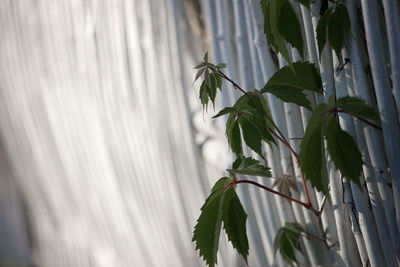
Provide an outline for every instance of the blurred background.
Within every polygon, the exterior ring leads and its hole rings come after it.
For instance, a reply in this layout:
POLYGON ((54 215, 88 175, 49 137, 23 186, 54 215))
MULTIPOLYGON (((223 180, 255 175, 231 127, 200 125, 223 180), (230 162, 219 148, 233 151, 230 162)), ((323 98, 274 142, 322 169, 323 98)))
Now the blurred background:
POLYGON ((200 19, 201 11, 198 1, 83 0, 43 1, 12 0, 0 2, 0 193, 0 266, 198 266, 200 261, 191 242, 193 227, 209 187, 199 147, 204 140, 196 141, 196 131, 193 126, 193 115, 200 111, 196 89, 193 85, 193 68, 204 54, 204 27, 200 19))

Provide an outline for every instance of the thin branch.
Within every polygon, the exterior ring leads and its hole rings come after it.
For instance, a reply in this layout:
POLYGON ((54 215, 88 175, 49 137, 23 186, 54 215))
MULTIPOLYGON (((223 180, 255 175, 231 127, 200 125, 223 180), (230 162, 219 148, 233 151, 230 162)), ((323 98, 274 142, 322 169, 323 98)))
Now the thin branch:
POLYGON ((288 142, 280 137, 269 127, 269 129, 274 136, 284 143, 287 148, 291 151, 297 162, 298 166, 301 176, 304 189, 307 201, 308 204, 311 205, 311 201, 310 199, 308 190, 303 172, 301 166, 300 168, 300 163, 299 156, 294 150, 288 142))
POLYGON ((272 123, 274 127, 278 132, 280 136, 285 142, 287 144, 290 146, 288 141, 286 139, 282 132, 280 130, 272 119, 273 118, 270 118, 268 114, 265 112, 264 111, 264 116, 272 123))
POLYGON ((256 182, 248 180, 240 180, 235 183, 236 184, 245 183, 252 184, 265 190, 278 195, 289 200, 294 202, 308 209, 312 208, 311 207, 310 204, 309 204, 293 198, 292 197, 279 192, 272 189, 268 187, 262 185, 256 182))
POLYGON ((362 121, 370 126, 382 131, 382 128, 380 126, 376 125, 365 119, 355 114, 342 110, 336 109, 335 112, 338 113, 346 113, 353 116, 361 121, 362 121))
POLYGON ((326 237, 322 238, 307 231, 303 230, 302 233, 306 234, 302 236, 309 237, 311 237, 315 239, 324 243, 329 250, 330 247, 326 239, 326 237))
POLYGON ((326 240, 318 236, 303 230, 302 233, 304 233, 306 237, 311 237, 317 240, 321 241, 325 243, 326 241, 326 240))
POLYGON ((297 160, 298 156, 298 155, 293 149, 288 142, 276 133, 272 128, 268 127, 268 130, 277 138, 291 151, 296 158, 297 160))
POLYGON ((218 69, 219 74, 225 79, 231 83, 232 83, 232 85, 238 89, 244 94, 250 96, 250 95, 237 84, 227 76, 220 70, 218 69))

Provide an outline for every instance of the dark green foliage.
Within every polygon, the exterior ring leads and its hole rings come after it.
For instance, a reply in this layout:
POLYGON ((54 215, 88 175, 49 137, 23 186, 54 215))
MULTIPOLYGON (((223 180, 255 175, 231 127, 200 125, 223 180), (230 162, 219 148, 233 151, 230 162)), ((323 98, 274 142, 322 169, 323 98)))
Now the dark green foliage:
MULTIPOLYGON (((201 68, 197 73, 195 77, 195 81, 199 79, 197 78, 200 78, 202 74, 203 74, 206 69, 207 68, 201 68)), ((203 63, 202 63, 197 66, 202 66, 203 63)))
POLYGON ((228 189, 226 194, 228 195, 226 204, 223 209, 223 220, 225 232, 227 233, 228 239, 232 244, 233 246, 244 259, 247 264, 247 259, 249 247, 247 235, 246 230, 246 225, 247 215, 236 193, 233 189, 228 189))
POLYGON ((201 103, 203 106, 203 110, 205 106, 206 107, 207 107, 209 99, 209 97, 207 91, 207 86, 205 82, 206 81, 203 81, 200 87, 200 91, 199 96, 201 103))
POLYGON ((209 266, 214 266, 217 262, 217 257, 218 245, 222 221, 223 208, 226 196, 222 190, 232 181, 229 177, 224 177, 217 181, 213 188, 210 195, 201 209, 201 213, 194 230, 192 242, 196 242, 196 248, 209 266))
POLYGON ((289 66, 284 67, 275 73, 269 80, 261 91, 262 92, 267 92, 272 94, 286 102, 291 102, 311 110, 311 104, 304 93, 303 90, 310 90, 318 93, 322 93, 322 82, 318 71, 313 64, 306 62, 296 62, 289 66))
POLYGON ((210 82, 210 86, 207 85, 206 87, 207 89, 207 93, 209 97, 213 104, 215 103, 215 99, 217 91, 216 89, 217 87, 217 81, 214 75, 212 73, 210 76, 209 74, 210 82))
POLYGON ((241 140, 241 136, 240 132, 239 123, 236 117, 236 114, 232 113, 231 113, 227 121, 226 126, 226 132, 225 132, 227 137, 228 143, 233 152, 237 155, 239 155, 243 154, 242 144, 241 140))
POLYGON ((215 74, 209 74, 209 72, 207 68, 204 73, 205 73, 205 79, 202 83, 200 89, 200 99, 202 104, 207 107, 208 102, 210 99, 212 103, 215 104, 215 100, 217 92, 217 88, 222 88, 222 81, 219 75, 215 74))
POLYGON ((353 137, 349 134, 341 129, 339 123, 335 120, 331 119, 328 124, 326 136, 328 148, 333 162, 334 162, 336 168, 340 170, 341 174, 356 184, 360 185, 360 181, 359 178, 361 174, 363 161, 362 162, 362 157, 356 144, 353 137))
MULTIPOLYGON (((300 24, 296 13, 290 1, 286 0, 260 0, 260 4, 264 15, 264 31, 266 35, 269 46, 270 45, 274 48, 276 52, 280 52, 287 62, 292 62, 286 45, 286 41, 288 42, 299 51, 300 55, 303 56, 303 42, 300 24)), ((308 2, 304 0, 300 2, 308 2)))
POLYGON ((216 67, 219 69, 226 68, 226 64, 224 63, 219 63, 216 67))
POLYGON ((336 103, 337 107, 351 114, 359 116, 368 119, 377 121, 377 116, 373 108, 365 104, 365 102, 361 99, 354 97, 347 96, 337 100, 336 103))
POLYGON ((227 169, 228 172, 233 173, 246 175, 257 176, 271 177, 272 175, 269 168, 268 167, 261 164, 258 160, 240 155, 234 162, 232 165, 232 169, 227 169))
POLYGON ((244 142, 245 140, 246 145, 258 154, 263 158, 264 158, 262 152, 262 145, 261 141, 262 137, 260 132, 254 123, 250 120, 248 116, 244 115, 242 115, 239 120, 240 125, 242 130, 243 136, 244 142))
POLYGON ((225 67, 225 63, 221 63, 217 66, 214 65, 208 62, 208 53, 206 53, 202 62, 195 67, 198 71, 195 77, 195 82, 199 78, 204 74, 204 80, 200 87, 200 92, 199 96, 202 106, 203 104, 203 108, 207 109, 208 103, 210 99, 214 106, 215 104, 215 100, 217 93, 217 88, 222 89, 222 80, 218 71, 221 68, 225 67))
POLYGON ((253 95, 249 97, 243 95, 240 99, 240 103, 238 100, 239 105, 235 108, 240 108, 240 111, 244 113, 244 116, 254 124, 260 133, 263 140, 269 144, 275 143, 274 139, 270 133, 269 128, 273 129, 274 127, 272 122, 272 118, 269 107, 264 98, 259 91, 255 90, 253 95))
POLYGON ((323 126, 320 122, 311 133, 307 143, 304 147, 305 155, 301 157, 303 163, 302 167, 306 177, 310 180, 312 185, 320 191, 322 191, 325 195, 328 194, 328 186, 329 180, 327 174, 325 148, 324 143, 323 126))
MULTIPOLYGON (((312 114, 300 147, 300 163, 303 171, 306 177, 314 187, 326 194, 328 193, 328 180, 326 168, 326 162, 324 138, 326 138, 328 151, 335 166, 341 173, 345 177, 357 184, 361 184, 359 179, 362 169, 362 158, 356 143, 351 135, 341 129, 339 123, 334 116, 337 106, 332 106, 333 98, 331 98, 331 104, 325 103, 319 105, 312 114)), ((368 110, 368 106, 364 106, 363 102, 347 97, 344 99, 340 99, 336 102, 344 103, 346 108, 352 110, 368 110), (364 108, 360 109, 358 105, 364 108)), ((369 111, 365 113, 369 115, 369 111)))
POLYGON ((229 114, 236 111, 234 108, 230 107, 225 107, 225 108, 218 112, 219 113, 212 117, 213 118, 217 118, 224 115, 229 114))
POLYGON ((243 153, 241 138, 241 131, 246 145, 258 154, 264 159, 262 152, 262 140, 270 144, 275 142, 275 141, 268 129, 273 127, 271 123, 267 118, 267 116, 271 118, 269 109, 262 95, 261 96, 257 90, 251 95, 244 95, 238 99, 232 108, 226 108, 220 111, 215 117, 221 116, 225 114, 230 114, 226 123, 226 134, 228 141, 228 143, 233 152, 238 156, 243 153))
POLYGON ((226 188, 233 180, 227 177, 223 177, 217 181, 211 191, 210 195, 206 200, 201 209, 201 213, 194 230, 192 242, 196 242, 196 248, 209 266, 214 266, 217 262, 217 257, 218 245, 222 223, 224 223, 224 228, 228 236, 228 239, 232 242, 233 246, 245 260, 247 263, 248 247, 248 243, 246 231, 246 222, 247 216, 233 188, 226 188))
POLYGON ((286 222, 284 226, 279 229, 276 235, 274 242, 274 253, 276 253, 278 249, 284 260, 288 262, 291 266, 293 263, 297 263, 297 260, 295 256, 295 249, 302 253, 303 253, 301 248, 300 239, 301 233, 305 230, 297 223, 286 222))
POLYGON ((330 108, 329 104, 323 103, 316 107, 316 108, 309 120, 307 128, 303 139, 301 143, 299 156, 300 158, 300 163, 302 170, 306 177, 317 190, 322 191, 326 195, 328 192, 328 184, 329 180, 326 168, 326 161, 324 141, 324 132, 327 114, 327 112, 330 108))
POLYGON ((310 9, 310 4, 311 0, 294 0, 297 2, 301 4, 307 8, 310 9))
POLYGON ((280 14, 278 17, 278 28, 279 32, 285 39, 288 42, 297 49, 300 55, 303 56, 303 42, 301 28, 297 15, 290 2, 286 0, 283 0, 280 10, 280 14))
POLYGON ((328 29, 328 25, 330 18, 332 14, 332 7, 326 11, 325 12, 321 17, 318 23, 316 31, 317 35, 317 40, 319 55, 321 55, 321 53, 326 43, 327 33, 328 29))
MULTIPOLYGON (((229 240, 246 262, 249 248, 246 231, 247 216, 235 191, 236 185, 236 174, 255 176, 272 177, 270 169, 259 161, 243 155, 242 141, 265 160, 262 151, 262 142, 276 143, 274 136, 281 135, 274 123, 266 100, 262 93, 270 93, 284 101, 296 104, 312 111, 311 102, 307 99, 304 89, 318 93, 323 92, 320 74, 316 67, 308 62, 296 62, 277 71, 269 80, 261 91, 245 92, 240 88, 243 94, 232 107, 227 107, 218 112, 213 118, 229 114, 226 124, 226 134, 229 146, 237 157, 231 168, 227 170, 232 178, 224 177, 217 181, 201 209, 201 214, 195 227, 193 239, 200 254, 209 266, 216 266, 218 245, 222 223, 229 240)), ((376 120, 377 116, 372 108, 366 105, 363 100, 348 96, 335 100, 335 96, 330 96, 328 103, 323 103, 316 107, 310 118, 300 149, 299 158, 301 170, 315 188, 327 195, 329 183, 326 158, 327 149, 333 162, 342 175, 359 185, 362 168, 362 157, 352 136, 342 130, 336 116, 337 112, 345 112, 365 121, 363 118, 376 120)), ((265 18, 265 31, 269 44, 290 63, 290 57, 286 44, 286 40, 302 54, 303 48, 300 25, 291 3, 287 0, 260 0, 265 18)), ((339 58, 341 50, 349 34, 350 22, 343 1, 336 1, 335 6, 327 9, 318 24, 317 34, 319 54, 328 39, 339 58)), ((223 63, 216 65, 209 63, 207 54, 198 66, 195 81, 203 75, 204 79, 200 87, 199 97, 202 105, 207 108, 209 101, 215 103, 217 88, 222 89, 222 78, 229 79, 219 70, 227 66, 223 63)), ((284 227, 280 228, 275 239, 274 246, 275 253, 279 250, 284 260, 291 264, 296 263, 296 250, 302 253, 300 242, 301 232, 306 233, 300 225, 295 223, 286 223, 284 227)), ((274 184, 280 192, 290 196, 290 189, 297 190, 291 178, 286 176, 277 178, 274 184)), ((311 0, 294 0, 309 8, 311 0)), ((295 201, 308 209, 308 203, 295 201)), ((292 154, 297 157, 296 151, 292 154)))
POLYGON ((346 8, 344 4, 341 2, 327 9, 321 17, 317 27, 317 40, 318 44, 319 54, 321 54, 322 50, 326 43, 327 34, 328 35, 328 39, 338 58, 341 60, 341 51, 345 44, 347 40, 350 33, 350 26, 351 22, 346 8))

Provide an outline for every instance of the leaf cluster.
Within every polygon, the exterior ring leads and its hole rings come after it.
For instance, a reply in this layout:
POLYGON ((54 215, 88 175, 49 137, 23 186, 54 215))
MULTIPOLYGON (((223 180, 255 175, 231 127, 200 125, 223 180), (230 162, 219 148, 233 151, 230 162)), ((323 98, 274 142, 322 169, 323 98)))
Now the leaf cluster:
POLYGON ((317 33, 317 40, 319 52, 320 56, 328 38, 330 44, 334 50, 337 56, 340 60, 342 59, 341 52, 342 49, 345 45, 347 40, 350 33, 350 18, 348 14, 347 10, 343 1, 336 1, 334 6, 329 7, 323 14, 320 19, 318 23, 316 31, 317 33))
MULTIPOLYGON (((260 4, 264 15, 264 32, 267 38, 268 44, 273 47, 276 52, 280 52, 287 62, 291 62, 291 59, 285 41, 291 44, 291 46, 295 47, 301 56, 303 56, 304 48, 301 27, 298 17, 294 8, 289 0, 260 0, 260 4)), ((310 7, 310 0, 298 0, 296 1, 308 8, 310 7)))
POLYGON ((322 83, 319 71, 316 68, 314 64, 307 62, 295 62, 290 67, 286 66, 277 71, 269 80, 261 91, 264 92, 270 93, 281 99, 282 101, 296 104, 304 107, 310 110, 312 109, 310 101, 306 97, 304 90, 312 91, 320 94, 323 92, 322 83))
POLYGON ((305 231, 300 224, 293 222, 286 222, 284 226, 279 229, 275 237, 274 244, 274 255, 279 250, 280 253, 283 259, 293 266, 293 263, 297 263, 297 260, 295 256, 295 252, 296 250, 303 254, 300 241, 301 233, 305 231))
POLYGON ((227 107, 223 109, 216 115, 213 118, 229 114, 226 124, 226 134, 229 146, 238 157, 243 154, 242 137, 246 145, 258 154, 261 158, 265 159, 262 153, 262 141, 270 145, 277 143, 271 133, 275 127, 268 104, 262 93, 269 93, 281 99, 286 102, 291 102, 311 110, 311 104, 304 93, 304 90, 309 90, 318 93, 322 93, 322 82, 319 73, 313 64, 306 62, 294 62, 291 68, 285 67, 276 72, 269 80, 261 91, 255 90, 240 97, 232 107, 227 107))
POLYGON ((271 169, 266 166, 262 165, 259 161, 250 157, 246 157, 242 155, 240 155, 233 163, 231 169, 227 169, 228 172, 232 174, 238 174, 254 176, 272 177, 270 170, 271 169))
MULTIPOLYGON (((322 94, 323 88, 319 70, 309 62, 292 62, 287 43, 296 49, 303 58, 304 48, 300 22, 290 0, 259 0, 264 14, 264 30, 269 45, 279 52, 290 65, 280 69, 268 80, 263 88, 247 93, 220 71, 227 66, 223 63, 216 65, 208 63, 208 53, 197 67, 196 81, 203 75, 204 79, 200 87, 199 98, 205 110, 211 100, 214 106, 218 89, 222 90, 222 79, 226 79, 244 93, 231 107, 225 107, 212 118, 228 115, 225 132, 229 146, 236 158, 228 172, 230 177, 223 177, 217 181, 201 209, 201 213, 194 230, 193 240, 208 266, 214 266, 217 262, 218 243, 222 225, 233 246, 246 261, 249 247, 246 232, 246 223, 247 215, 236 193, 236 175, 271 177, 270 169, 258 160, 243 155, 244 145, 254 151, 265 161, 262 147, 264 142, 271 146, 278 141, 285 143, 299 162, 301 170, 313 187, 327 195, 329 190, 329 181, 327 173, 327 159, 331 159, 343 176, 359 185, 363 161, 354 138, 340 127, 337 114, 343 112, 362 120, 378 120, 375 111, 358 98, 348 96, 335 100, 333 95, 327 103, 313 107, 304 91, 322 94), (270 94, 288 103, 292 103, 310 110, 312 114, 300 146, 299 156, 292 149, 273 121, 269 106, 263 94, 270 94)), ((317 28, 317 39, 319 55, 328 41, 341 61, 341 51, 350 33, 350 20, 343 0, 337 0, 332 7, 325 7, 317 28)), ((279 250, 283 258, 291 265, 296 262, 295 251, 302 253, 300 239, 303 228, 295 223, 286 223, 277 233, 274 243, 275 253, 279 250)), ((295 184, 287 177, 276 178, 275 185, 282 194, 290 195, 290 189, 295 191, 295 184)), ((294 0, 309 9, 311 0, 294 0)))
POLYGON ((333 162, 342 175, 360 186, 360 177, 363 163, 361 154, 353 137, 341 128, 336 116, 338 110, 357 116, 372 119, 376 119, 375 111, 362 100, 354 97, 347 96, 337 100, 335 104, 333 97, 328 103, 323 103, 316 107, 310 119, 303 139, 300 148, 300 161, 301 167, 306 177, 314 187, 326 194, 328 193, 328 183, 329 183, 326 166, 326 146, 333 162))
POLYGON ((203 108, 207 109, 209 101, 211 101, 215 107, 215 100, 217 93, 217 88, 222 90, 222 80, 218 71, 226 66, 224 64, 220 64, 216 66, 208 62, 208 53, 206 53, 203 60, 200 64, 195 67, 195 69, 198 69, 197 73, 195 77, 195 81, 204 75, 204 79, 200 87, 199 97, 203 108))
POLYGON ((233 187, 228 188, 229 184, 233 182, 232 178, 225 177, 221 177, 215 184, 201 209, 201 214, 195 227, 192 241, 196 241, 196 250, 198 249, 206 262, 210 267, 214 267, 217 262, 217 254, 220 234, 222 223, 229 240, 235 248, 247 263, 247 259, 249 247, 246 231, 246 225, 247 215, 233 187))

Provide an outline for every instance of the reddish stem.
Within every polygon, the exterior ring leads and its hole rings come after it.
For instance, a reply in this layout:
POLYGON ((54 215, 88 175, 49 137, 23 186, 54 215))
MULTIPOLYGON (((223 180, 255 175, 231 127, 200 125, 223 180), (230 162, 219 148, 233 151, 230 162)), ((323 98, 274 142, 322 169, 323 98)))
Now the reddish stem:
POLYGON ((380 126, 376 125, 365 119, 355 114, 342 110, 337 109, 333 112, 340 113, 346 113, 351 115, 355 117, 361 121, 362 121, 370 126, 382 131, 382 128, 380 126))
POLYGON ((311 205, 311 201, 309 196, 308 187, 307 189, 305 178, 301 168, 300 165, 299 155, 297 154, 287 141, 282 138, 270 128, 269 129, 273 135, 281 141, 292 153, 296 160, 301 176, 304 189, 307 201, 308 204, 311 205))
POLYGON ((219 74, 225 79, 232 83, 232 85, 238 89, 244 94, 249 96, 249 94, 238 85, 232 80, 228 77, 220 70, 218 70, 219 74))
POLYGON ((268 127, 269 131, 271 131, 271 133, 283 143, 292 153, 296 158, 297 160, 298 156, 298 155, 293 149, 288 142, 278 135, 272 128, 268 127))
POLYGON ((279 192, 280 191, 276 191, 268 187, 262 185, 256 182, 249 180, 238 180, 240 181, 236 181, 235 184, 246 183, 254 185, 270 192, 278 195, 291 201, 298 203, 298 204, 303 206, 308 209, 310 209, 311 205, 309 203, 305 203, 292 197, 279 192))

